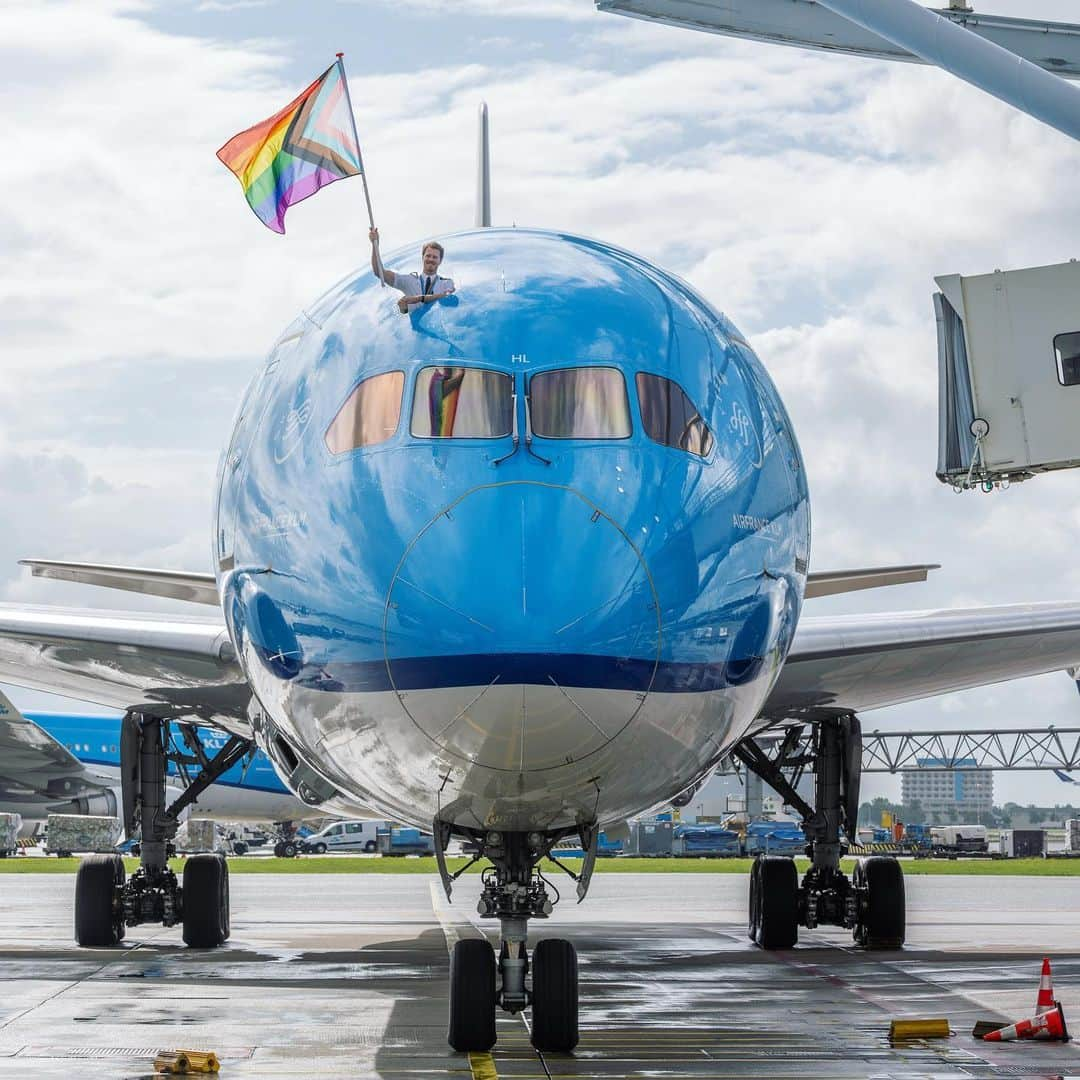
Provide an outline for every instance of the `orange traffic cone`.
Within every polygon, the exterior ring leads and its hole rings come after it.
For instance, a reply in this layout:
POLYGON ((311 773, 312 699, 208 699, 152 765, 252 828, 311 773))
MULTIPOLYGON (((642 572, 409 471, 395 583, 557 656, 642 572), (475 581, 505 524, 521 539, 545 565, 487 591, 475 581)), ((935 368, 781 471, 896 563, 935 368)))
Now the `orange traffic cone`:
POLYGON ((1053 1010, 1055 1006, 1050 960, 1044 957, 1042 968, 1040 984, 1036 1005, 1036 1015, 1044 1014, 1053 1010))
POLYGON ((1013 1025, 990 1032, 983 1036, 984 1041, 1005 1041, 1027 1039, 1044 1039, 1068 1041, 1069 1038, 1060 1002, 1055 1002, 1052 1010, 1029 1019, 1019 1021, 1013 1025))

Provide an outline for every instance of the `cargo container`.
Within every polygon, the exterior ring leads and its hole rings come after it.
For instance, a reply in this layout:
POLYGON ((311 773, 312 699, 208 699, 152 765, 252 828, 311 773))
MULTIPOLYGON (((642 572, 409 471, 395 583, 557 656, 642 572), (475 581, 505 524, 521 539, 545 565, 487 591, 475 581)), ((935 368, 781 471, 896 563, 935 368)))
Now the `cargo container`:
POLYGON ((15 854, 18 848, 18 838, 22 822, 21 816, 13 813, 0 813, 0 858, 15 854))
POLYGON ((807 843, 803 830, 794 823, 761 821, 748 824, 744 844, 745 855, 768 854, 794 855, 804 854, 807 843))
POLYGON ((226 847, 223 831, 216 821, 207 819, 190 818, 181 824, 176 834, 175 843, 177 851, 186 854, 213 852, 225 853, 226 847))
POLYGON ((672 842, 672 854, 676 856, 711 857, 738 856, 742 853, 740 837, 738 833, 719 825, 696 825, 687 824, 677 826, 674 830, 672 842))
POLYGON ((410 826, 387 825, 379 828, 376 841, 376 850, 384 855, 399 856, 411 854, 430 855, 434 854, 434 841, 432 835, 410 826))
POLYGON ((1010 858, 1022 858, 1045 857, 1046 853, 1046 831, 1041 829, 1009 829, 1000 831, 999 838, 999 850, 1001 855, 1010 858))
POLYGON ((638 822, 632 827, 632 837, 635 853, 641 856, 668 856, 672 855, 673 833, 673 823, 669 820, 662 821, 651 820, 638 822))
POLYGON ((1065 823, 1065 852, 1069 854, 1080 854, 1080 819, 1068 819, 1065 823))
POLYGON ((62 857, 78 853, 113 853, 121 834, 121 824, 117 818, 109 817, 49 814, 47 820, 46 852, 62 857))

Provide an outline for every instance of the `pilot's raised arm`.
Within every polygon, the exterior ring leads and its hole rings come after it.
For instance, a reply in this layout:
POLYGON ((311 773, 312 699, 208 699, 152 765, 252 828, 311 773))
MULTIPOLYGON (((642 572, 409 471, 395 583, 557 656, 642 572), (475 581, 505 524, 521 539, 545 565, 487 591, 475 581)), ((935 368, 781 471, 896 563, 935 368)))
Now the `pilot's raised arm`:
MULTIPOLYGON (((421 273, 395 273, 382 267, 382 278, 386 283, 399 290, 404 294, 398 302, 398 309, 406 314, 411 306, 430 303, 454 292, 455 287, 452 279, 440 276, 437 272, 444 257, 444 250, 441 244, 432 240, 423 245, 421 255, 421 273)), ((372 270, 376 277, 380 276, 381 261, 378 255, 378 229, 372 228, 369 233, 372 244, 372 270)))

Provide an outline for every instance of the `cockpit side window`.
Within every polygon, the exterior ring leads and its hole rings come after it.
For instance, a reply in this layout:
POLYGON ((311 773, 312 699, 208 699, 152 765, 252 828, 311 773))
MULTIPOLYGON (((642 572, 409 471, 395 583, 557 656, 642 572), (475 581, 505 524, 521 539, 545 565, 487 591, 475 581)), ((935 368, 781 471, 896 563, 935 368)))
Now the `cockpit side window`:
POLYGON ((678 384, 660 376, 640 372, 635 376, 643 427, 650 438, 656 442, 703 457, 708 456, 713 446, 713 436, 694 404, 678 384))
POLYGON ((488 439, 509 436, 513 428, 513 379, 505 373, 475 368, 452 366, 424 367, 418 374, 412 403, 411 434, 421 438, 467 438, 488 439))
POLYGON ((367 378, 358 384, 343 405, 327 430, 324 441, 331 453, 338 454, 366 446, 376 445, 390 439, 396 432, 400 417, 404 380, 404 371, 391 371, 367 378))
POLYGON ((547 438, 602 439, 621 439, 630 437, 632 428, 625 381, 620 369, 608 367, 578 367, 539 372, 529 380, 529 395, 532 430, 535 435, 547 438))

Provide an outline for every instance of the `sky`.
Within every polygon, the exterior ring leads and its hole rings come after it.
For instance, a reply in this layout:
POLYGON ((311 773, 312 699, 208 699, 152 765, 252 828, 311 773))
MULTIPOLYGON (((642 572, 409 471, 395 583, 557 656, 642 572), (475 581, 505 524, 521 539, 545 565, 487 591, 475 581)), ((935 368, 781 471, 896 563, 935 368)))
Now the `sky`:
MULTIPOLYGON (((339 182, 289 212, 285 238, 258 225, 214 151, 236 132, 282 108, 343 50, 377 220, 387 249, 472 224, 477 104, 491 108, 494 222, 578 231, 627 247, 685 277, 748 335, 788 404, 806 461, 813 506, 813 569, 939 561, 930 582, 808 602, 811 614, 1080 599, 1075 537, 1080 520, 1080 476, 1064 471, 1001 492, 956 494, 936 480, 937 387, 933 276, 1048 264, 1080 256, 1080 146, 938 70, 742 42, 596 13, 590 0, 254 0, 0 0, 0 108, 6 129, 0 258, 0 601, 168 610, 167 602, 31 578, 16 560, 32 556, 207 571, 214 469, 242 390, 274 338, 298 311, 369 258, 361 182, 339 182)), ((1080 726, 1080 694, 1064 673, 863 714, 867 730, 1080 726)), ((1045 774, 996 774, 995 801, 1068 802, 1073 789, 1045 774)), ((1064 20, 1076 16, 1073 0, 984 0, 979 10, 1064 20)), ((863 795, 898 795, 899 779, 866 777, 863 795)), ((11 688, 21 707, 62 707, 55 698, 11 688)))

